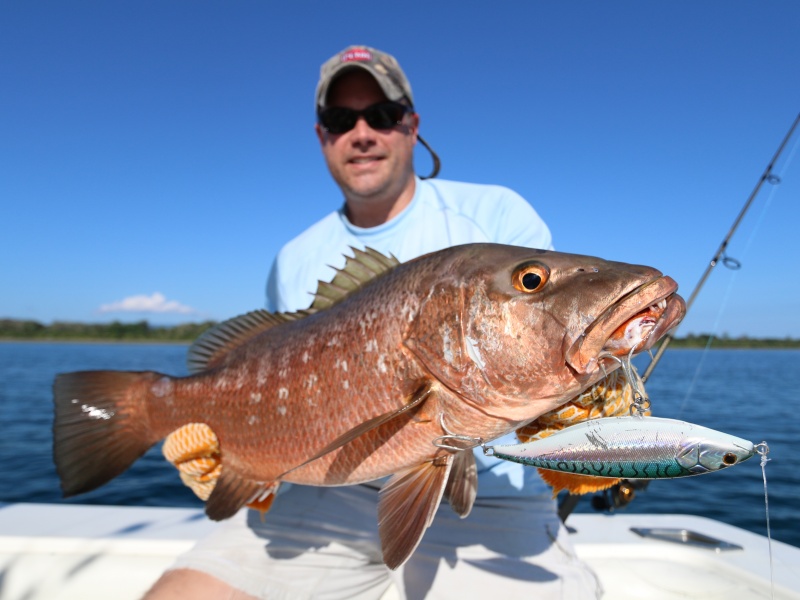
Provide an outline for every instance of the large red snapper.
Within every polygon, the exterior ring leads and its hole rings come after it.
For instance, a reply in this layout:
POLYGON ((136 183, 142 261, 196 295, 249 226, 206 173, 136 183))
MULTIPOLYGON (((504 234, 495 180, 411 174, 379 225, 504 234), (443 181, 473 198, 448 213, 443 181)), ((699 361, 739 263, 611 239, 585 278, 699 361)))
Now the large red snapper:
POLYGON ((201 337, 190 350, 190 364, 196 374, 181 378, 150 372, 88 371, 58 375, 55 382, 54 456, 65 497, 94 489, 124 471, 153 444, 187 423, 206 423, 219 439, 222 473, 205 506, 211 519, 225 519, 280 481, 327 486, 352 484, 394 475, 382 489, 378 512, 384 559, 393 569, 403 563, 418 544, 444 494, 460 515, 469 513, 477 488, 473 452, 457 449, 453 435, 488 441, 514 430, 568 401, 620 365, 607 354, 622 355, 647 349, 682 318, 685 308, 674 281, 652 268, 575 255, 493 244, 455 246, 400 265, 372 250, 357 253, 330 284, 321 284, 311 310, 285 316, 258 311, 227 321, 201 337))

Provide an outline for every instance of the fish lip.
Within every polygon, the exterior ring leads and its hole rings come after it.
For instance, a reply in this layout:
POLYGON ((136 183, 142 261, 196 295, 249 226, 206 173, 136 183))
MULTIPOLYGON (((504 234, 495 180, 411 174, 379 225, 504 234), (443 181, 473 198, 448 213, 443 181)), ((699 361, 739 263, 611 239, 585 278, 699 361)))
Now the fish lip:
POLYGON ((574 342, 567 352, 567 363, 582 374, 597 369, 600 356, 613 333, 620 327, 641 313, 645 312, 662 301, 666 301, 666 307, 658 317, 654 327, 643 340, 621 353, 626 354, 632 350, 636 353, 649 349, 664 333, 678 324, 685 314, 685 304, 682 298, 675 293, 679 285, 669 276, 661 276, 635 288, 623 296, 610 306, 586 328, 582 336, 574 342))

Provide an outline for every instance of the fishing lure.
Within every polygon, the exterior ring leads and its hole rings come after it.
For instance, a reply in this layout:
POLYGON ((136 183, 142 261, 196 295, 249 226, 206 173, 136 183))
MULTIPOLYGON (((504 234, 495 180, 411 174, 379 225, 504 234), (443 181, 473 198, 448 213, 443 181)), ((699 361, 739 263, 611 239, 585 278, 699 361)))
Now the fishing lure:
POLYGON ((526 443, 513 445, 482 446, 486 455, 535 467, 569 473, 602 477, 634 479, 673 478, 708 473, 732 466, 753 456, 757 449, 749 441, 691 423, 667 418, 624 416, 589 420, 561 430, 547 437, 526 443))

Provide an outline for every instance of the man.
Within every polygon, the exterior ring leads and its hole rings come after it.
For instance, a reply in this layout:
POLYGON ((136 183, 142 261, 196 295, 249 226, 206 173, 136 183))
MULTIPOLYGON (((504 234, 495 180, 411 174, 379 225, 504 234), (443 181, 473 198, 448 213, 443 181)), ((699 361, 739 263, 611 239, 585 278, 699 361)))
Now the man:
MULTIPOLYGON (((409 561, 393 573, 382 562, 376 515, 380 482, 333 488, 286 486, 263 519, 254 511, 243 511, 179 560, 154 587, 149 598, 360 598, 403 597, 460 598, 500 594, 511 598, 526 593, 535 598, 596 598, 600 589, 593 575, 572 553, 566 532, 557 517, 550 493, 532 469, 475 454, 479 471, 478 496, 471 514, 462 521, 445 502, 409 561)), ((453 245, 475 242, 493 242, 552 249, 549 229, 522 197, 503 187, 419 179, 413 172, 413 149, 418 139, 419 115, 414 111, 411 87, 394 57, 368 47, 349 47, 323 64, 316 96, 318 120, 316 131, 328 168, 344 196, 345 204, 284 246, 274 262, 267 284, 267 304, 271 310, 292 311, 308 307, 318 280, 331 280, 334 272, 327 264, 342 263, 350 247, 368 247, 397 256, 401 261, 453 245)))

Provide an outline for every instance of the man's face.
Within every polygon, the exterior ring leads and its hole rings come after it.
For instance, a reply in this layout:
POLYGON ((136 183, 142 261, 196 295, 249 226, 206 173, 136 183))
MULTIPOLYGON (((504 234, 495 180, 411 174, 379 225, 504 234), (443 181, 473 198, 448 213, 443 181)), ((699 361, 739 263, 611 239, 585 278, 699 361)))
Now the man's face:
MULTIPOLYGON (((373 201, 394 202, 407 187, 413 183, 413 148, 416 142, 419 120, 417 114, 407 114, 400 125, 388 130, 374 130, 360 117, 353 129, 341 134, 328 133, 317 124, 316 129, 329 170, 349 202, 362 202, 373 201)), ((377 83, 367 72, 356 70, 345 74, 335 80, 328 93, 327 106, 343 107, 360 110, 379 102, 385 101, 386 97, 377 83)))

